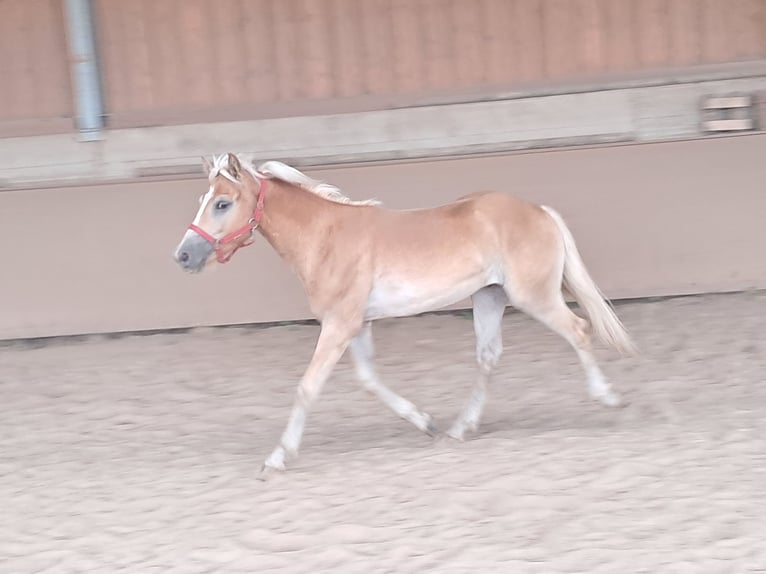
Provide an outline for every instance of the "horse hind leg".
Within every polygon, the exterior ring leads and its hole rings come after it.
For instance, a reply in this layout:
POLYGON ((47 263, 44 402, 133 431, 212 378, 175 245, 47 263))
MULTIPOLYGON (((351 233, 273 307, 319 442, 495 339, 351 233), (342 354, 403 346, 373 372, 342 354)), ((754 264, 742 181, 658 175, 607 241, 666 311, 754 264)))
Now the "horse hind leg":
POLYGON ((457 440, 463 440, 466 430, 477 431, 486 399, 487 390, 491 377, 492 372, 500 359, 503 349, 501 327, 504 310, 508 302, 508 298, 501 286, 492 285, 481 289, 472 296, 473 308, 473 318, 476 341, 476 352, 478 367, 478 374, 468 399, 459 415, 447 433, 451 437, 457 440))
POLYGON ((524 301, 513 301, 514 306, 536 319, 561 336, 574 348, 587 377, 589 395, 606 406, 615 407, 622 406, 623 402, 618 393, 614 391, 599 367, 593 354, 589 322, 575 314, 567 305, 560 290, 547 296, 524 301))

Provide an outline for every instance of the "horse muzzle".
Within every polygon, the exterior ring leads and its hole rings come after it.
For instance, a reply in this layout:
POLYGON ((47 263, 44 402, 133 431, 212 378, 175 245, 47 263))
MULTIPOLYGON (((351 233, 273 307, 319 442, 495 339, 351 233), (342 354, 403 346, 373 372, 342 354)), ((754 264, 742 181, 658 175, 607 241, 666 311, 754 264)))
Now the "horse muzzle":
POLYGON ((210 258, 214 251, 214 247, 210 242, 193 231, 188 230, 174 253, 174 258, 183 270, 194 273, 201 272, 210 258))

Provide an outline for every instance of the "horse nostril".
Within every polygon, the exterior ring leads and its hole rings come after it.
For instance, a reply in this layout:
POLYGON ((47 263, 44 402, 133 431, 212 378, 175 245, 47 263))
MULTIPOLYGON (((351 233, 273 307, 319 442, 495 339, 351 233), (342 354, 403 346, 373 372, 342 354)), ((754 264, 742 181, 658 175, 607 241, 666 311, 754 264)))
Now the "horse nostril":
POLYGON ((188 262, 189 260, 189 256, 188 252, 184 251, 180 253, 179 252, 178 258, 179 262, 184 263, 188 262))

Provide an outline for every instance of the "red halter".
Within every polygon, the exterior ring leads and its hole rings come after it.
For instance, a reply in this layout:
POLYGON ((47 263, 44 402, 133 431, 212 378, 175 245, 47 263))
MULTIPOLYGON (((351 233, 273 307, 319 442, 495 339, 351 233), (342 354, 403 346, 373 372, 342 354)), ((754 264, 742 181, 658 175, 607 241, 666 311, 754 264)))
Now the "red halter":
POLYGON ((256 206, 252 216, 245 225, 227 234, 219 239, 215 237, 193 223, 189 225, 188 229, 196 233, 211 244, 215 251, 217 261, 222 264, 228 262, 238 249, 252 244, 254 231, 259 227, 263 215, 265 190, 266 188, 265 181, 258 179, 259 189, 256 206), (224 256, 222 249, 223 246, 236 240, 246 235, 250 235, 245 241, 235 247, 228 256, 224 256))

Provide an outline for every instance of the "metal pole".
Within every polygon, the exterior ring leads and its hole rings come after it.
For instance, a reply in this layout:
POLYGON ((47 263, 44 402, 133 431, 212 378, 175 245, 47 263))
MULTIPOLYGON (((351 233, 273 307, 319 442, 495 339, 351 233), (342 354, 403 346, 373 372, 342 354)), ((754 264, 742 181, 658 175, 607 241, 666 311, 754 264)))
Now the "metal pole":
POLYGON ((93 141, 101 138, 101 131, 104 127, 104 109, 97 61, 93 20, 90 0, 66 0, 65 5, 68 24, 68 39, 76 113, 76 123, 83 141, 93 141))

